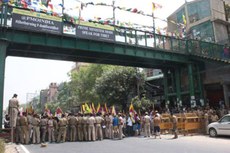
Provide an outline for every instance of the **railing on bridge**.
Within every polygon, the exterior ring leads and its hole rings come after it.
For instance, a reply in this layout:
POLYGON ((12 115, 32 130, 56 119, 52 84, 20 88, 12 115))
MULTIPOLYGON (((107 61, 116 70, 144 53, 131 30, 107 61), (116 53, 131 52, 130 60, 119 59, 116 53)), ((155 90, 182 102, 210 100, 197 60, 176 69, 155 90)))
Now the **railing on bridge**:
MULTIPOLYGON (((213 43, 195 40, 180 39, 173 37, 166 36, 153 33, 147 31, 143 31, 129 28, 114 26, 115 39, 113 40, 116 42, 124 43, 131 46, 136 46, 149 47, 157 49, 163 51, 178 53, 195 55, 200 56, 206 58, 210 58, 214 60, 230 61, 229 48, 226 46, 221 45, 213 43)), ((4 4, 0 6, 0 26, 5 27, 10 25, 8 24, 12 24, 10 20, 11 17, 12 19, 12 6, 9 7, 8 4, 4 4)), ((61 29, 63 29, 63 23, 61 29)), ((63 34, 63 31, 59 34, 63 34)), ((62 20, 63 22, 63 17, 62 20)))

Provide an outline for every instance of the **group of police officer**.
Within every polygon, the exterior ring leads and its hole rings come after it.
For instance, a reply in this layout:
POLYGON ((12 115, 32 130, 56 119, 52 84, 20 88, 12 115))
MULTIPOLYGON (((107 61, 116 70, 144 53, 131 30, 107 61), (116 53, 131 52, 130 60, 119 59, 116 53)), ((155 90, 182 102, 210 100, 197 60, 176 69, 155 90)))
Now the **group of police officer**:
POLYGON ((37 144, 42 142, 46 142, 47 137, 49 142, 64 142, 67 140, 72 142, 75 141, 90 141, 103 140, 103 138, 112 139, 116 137, 121 140, 123 136, 122 127, 123 129, 123 121, 122 114, 119 113, 117 117, 117 115, 106 114, 103 116, 99 113, 95 114, 83 114, 79 113, 75 115, 71 113, 67 115, 62 113, 61 118, 44 115, 41 117, 37 114, 33 114, 23 112, 21 117, 19 114, 16 121, 15 133, 16 143, 28 144, 30 143, 37 144), (117 124, 114 124, 115 117, 117 120, 117 124))

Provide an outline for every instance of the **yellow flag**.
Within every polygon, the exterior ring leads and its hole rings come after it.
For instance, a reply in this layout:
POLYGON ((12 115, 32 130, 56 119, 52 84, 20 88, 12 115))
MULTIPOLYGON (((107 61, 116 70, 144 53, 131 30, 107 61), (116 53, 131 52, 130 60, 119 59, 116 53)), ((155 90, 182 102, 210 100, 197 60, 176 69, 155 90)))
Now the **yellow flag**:
POLYGON ((85 112, 88 113, 92 113, 92 108, 91 110, 87 103, 85 103, 85 112))
POLYGON ((185 15, 182 15, 183 22, 186 26, 187 23, 185 15))
POLYGON ((153 12, 156 8, 155 4, 156 3, 152 2, 152 10, 153 12))
POLYGON ((100 111, 100 103, 98 103, 97 110, 96 109, 97 113, 100 111))

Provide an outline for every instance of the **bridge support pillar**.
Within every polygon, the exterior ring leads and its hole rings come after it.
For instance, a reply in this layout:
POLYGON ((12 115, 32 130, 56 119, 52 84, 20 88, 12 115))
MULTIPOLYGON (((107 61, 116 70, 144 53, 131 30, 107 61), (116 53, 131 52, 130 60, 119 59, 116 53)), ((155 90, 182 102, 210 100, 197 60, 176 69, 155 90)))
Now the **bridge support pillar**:
POLYGON ((190 62, 188 65, 188 71, 189 85, 190 100, 191 107, 194 107, 195 105, 195 94, 194 81, 193 66, 190 62))
POLYGON ((181 80, 180 68, 177 67, 175 70, 175 76, 176 88, 177 102, 177 103, 181 101, 181 84, 180 80, 181 80))
POLYGON ((162 69, 164 77, 163 78, 164 92, 165 103, 168 104, 169 97, 168 96, 168 71, 169 70, 165 69, 163 71, 162 69))
POLYGON ((4 91, 4 79, 5 67, 6 51, 8 45, 9 44, 5 41, 0 40, 0 125, 1 123, 0 129, 2 125, 3 111, 3 105, 4 97, 3 99, 4 91))
POLYGON ((202 101, 201 105, 205 105, 204 101, 203 86, 203 82, 201 77, 200 68, 197 64, 196 69, 197 75, 198 87, 200 99, 200 103, 202 101))

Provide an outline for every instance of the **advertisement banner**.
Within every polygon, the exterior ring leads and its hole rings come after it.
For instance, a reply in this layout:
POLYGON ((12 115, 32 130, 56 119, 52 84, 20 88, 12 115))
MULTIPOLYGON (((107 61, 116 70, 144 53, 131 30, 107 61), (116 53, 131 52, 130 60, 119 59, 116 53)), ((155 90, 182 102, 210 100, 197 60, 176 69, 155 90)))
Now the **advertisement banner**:
POLYGON ((55 34, 61 34, 62 32, 62 18, 60 17, 53 16, 37 12, 36 12, 14 8, 13 10, 12 19, 12 27, 26 30, 37 31, 55 34))
POLYGON ((104 41, 115 41, 115 36, 114 27, 104 25, 96 24, 88 22, 89 23, 84 22, 86 23, 80 23, 77 27, 76 31, 77 37, 89 39, 99 40, 104 41), (91 23, 91 27, 90 25, 91 23))

